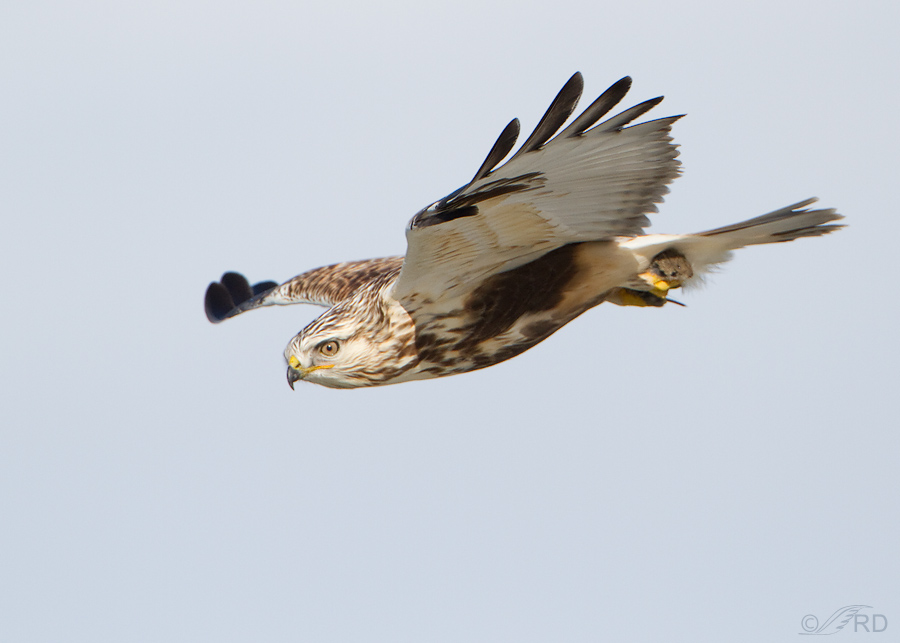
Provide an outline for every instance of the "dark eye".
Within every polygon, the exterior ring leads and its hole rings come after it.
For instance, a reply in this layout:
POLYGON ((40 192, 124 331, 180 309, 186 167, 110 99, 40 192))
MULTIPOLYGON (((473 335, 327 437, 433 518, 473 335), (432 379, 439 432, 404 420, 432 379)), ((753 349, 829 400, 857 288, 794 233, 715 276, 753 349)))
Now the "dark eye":
POLYGON ((331 357, 336 355, 339 349, 339 342, 331 340, 333 341, 328 341, 319 346, 319 350, 324 356, 331 357))

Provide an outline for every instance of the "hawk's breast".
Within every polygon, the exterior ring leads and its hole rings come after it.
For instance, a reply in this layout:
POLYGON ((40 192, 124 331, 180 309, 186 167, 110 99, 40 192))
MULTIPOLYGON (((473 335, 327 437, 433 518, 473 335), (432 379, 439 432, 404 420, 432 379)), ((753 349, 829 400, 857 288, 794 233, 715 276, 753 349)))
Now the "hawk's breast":
POLYGON ((614 241, 572 243, 557 248, 526 264, 488 277, 474 288, 453 309, 431 314, 414 314, 419 361, 416 379, 459 373, 490 366, 515 356, 539 343, 580 314, 602 302, 607 292, 625 283, 635 274, 637 266, 631 253, 622 249, 614 241))

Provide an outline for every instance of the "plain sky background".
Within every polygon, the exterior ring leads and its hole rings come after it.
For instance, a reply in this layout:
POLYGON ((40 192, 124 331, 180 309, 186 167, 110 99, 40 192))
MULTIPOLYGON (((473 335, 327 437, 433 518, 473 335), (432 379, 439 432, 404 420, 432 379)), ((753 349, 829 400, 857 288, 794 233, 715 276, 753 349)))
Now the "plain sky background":
POLYGON ((390 642, 797 641, 805 614, 824 619, 841 606, 863 603, 889 619, 884 634, 840 632, 840 640, 900 640, 900 432, 898 409, 898 90, 900 5, 893 2, 379 2, 6 2, 0 10, 0 265, 5 281, 0 339, 0 642, 390 642), (478 373, 377 389, 342 391, 285 383, 282 348, 319 308, 267 309, 212 327, 202 314, 204 288, 228 269, 277 281, 322 264, 405 252, 404 225, 417 210, 468 181, 507 121, 518 115, 529 132, 564 82, 578 69, 587 79, 583 106, 624 74, 636 81, 623 107, 663 93, 668 98, 650 115, 689 114, 674 129, 685 171, 654 219, 654 232, 691 232, 739 221, 815 195, 847 216, 848 229, 828 237, 744 251, 704 288, 680 295, 688 308, 592 310, 525 355, 478 373))

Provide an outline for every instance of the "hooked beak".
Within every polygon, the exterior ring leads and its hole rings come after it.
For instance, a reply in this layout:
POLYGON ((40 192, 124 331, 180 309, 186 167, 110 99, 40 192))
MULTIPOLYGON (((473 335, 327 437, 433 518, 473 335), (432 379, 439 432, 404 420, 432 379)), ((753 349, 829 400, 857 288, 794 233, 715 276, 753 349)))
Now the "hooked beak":
POLYGON ((299 360, 294 356, 292 356, 289 361, 289 365, 287 369, 287 379, 290 387, 294 391, 294 383, 299 380, 303 379, 312 372, 321 369, 333 368, 334 364, 320 365, 315 365, 308 367, 303 367, 299 360))
POLYGON ((287 369, 287 380, 291 389, 294 390, 294 383, 299 380, 303 378, 303 373, 294 368, 290 366, 287 369))

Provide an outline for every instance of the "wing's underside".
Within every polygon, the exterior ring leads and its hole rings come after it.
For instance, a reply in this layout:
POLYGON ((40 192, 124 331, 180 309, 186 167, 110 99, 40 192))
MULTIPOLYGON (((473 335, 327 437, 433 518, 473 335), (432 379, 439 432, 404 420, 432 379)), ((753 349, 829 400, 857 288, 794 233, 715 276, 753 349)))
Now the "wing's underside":
POLYGON ((632 83, 627 77, 613 85, 567 127, 557 133, 574 110, 583 86, 581 74, 575 74, 560 92, 532 134, 506 164, 496 167, 512 148, 519 128, 516 120, 506 127, 471 182, 414 216, 407 229, 408 252, 393 295, 412 307, 453 291, 471 289, 488 276, 518 267, 566 244, 640 235, 649 222, 646 216, 668 191, 667 185, 680 173, 676 147, 671 143, 670 128, 680 115, 625 127, 663 100, 658 98, 646 101, 596 125, 623 97, 632 83))

